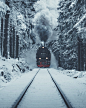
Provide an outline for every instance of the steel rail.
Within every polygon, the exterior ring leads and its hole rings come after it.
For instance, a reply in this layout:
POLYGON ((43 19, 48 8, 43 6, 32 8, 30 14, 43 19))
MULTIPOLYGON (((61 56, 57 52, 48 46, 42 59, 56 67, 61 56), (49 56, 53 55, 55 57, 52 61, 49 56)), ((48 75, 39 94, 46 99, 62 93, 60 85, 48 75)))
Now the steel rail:
POLYGON ((73 108, 73 107, 69 101, 66 96, 62 90, 59 86, 55 79, 54 79, 48 69, 47 70, 50 76, 56 87, 61 95, 61 96, 63 99, 65 103, 68 108, 73 108))
POLYGON ((29 83, 21 93, 17 99, 13 104, 11 108, 17 108, 17 107, 21 101, 28 89, 34 80, 40 69, 39 69, 35 75, 34 76, 29 83))

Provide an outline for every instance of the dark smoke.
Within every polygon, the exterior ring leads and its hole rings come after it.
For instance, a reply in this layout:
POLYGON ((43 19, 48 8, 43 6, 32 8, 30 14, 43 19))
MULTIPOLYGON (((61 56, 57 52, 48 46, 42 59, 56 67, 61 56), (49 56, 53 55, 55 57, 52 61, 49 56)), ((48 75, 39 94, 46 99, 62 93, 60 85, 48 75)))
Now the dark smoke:
POLYGON ((42 41, 46 42, 51 34, 50 35, 51 31, 51 28, 48 20, 45 16, 41 15, 36 22, 36 24, 35 29, 41 41, 42 41))

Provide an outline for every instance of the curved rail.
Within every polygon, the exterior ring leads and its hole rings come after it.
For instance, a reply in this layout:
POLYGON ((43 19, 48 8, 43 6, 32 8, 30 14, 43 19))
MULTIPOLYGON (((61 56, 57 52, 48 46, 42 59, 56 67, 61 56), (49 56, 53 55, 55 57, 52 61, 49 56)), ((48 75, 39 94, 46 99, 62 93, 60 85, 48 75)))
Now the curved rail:
POLYGON ((17 108, 18 105, 22 99, 25 94, 27 90, 30 86, 32 83, 34 79, 38 73, 40 69, 39 69, 32 79, 31 80, 30 82, 22 92, 18 98, 17 99, 15 103, 13 104, 11 108, 17 108))
POLYGON ((68 108, 73 108, 71 104, 67 98, 64 93, 59 86, 56 81, 52 76, 48 69, 47 70, 52 80, 56 86, 64 101, 68 108))

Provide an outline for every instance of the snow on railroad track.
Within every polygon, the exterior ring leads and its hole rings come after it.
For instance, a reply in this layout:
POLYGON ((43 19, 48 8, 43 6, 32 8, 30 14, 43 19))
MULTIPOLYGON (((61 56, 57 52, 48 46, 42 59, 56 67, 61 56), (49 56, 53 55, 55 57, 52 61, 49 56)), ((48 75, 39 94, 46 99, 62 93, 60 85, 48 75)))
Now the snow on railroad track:
POLYGON ((22 76, 20 76, 22 77, 18 79, 14 81, 13 81, 7 86, 0 90, 0 108, 13 108, 12 105, 13 107, 14 103, 17 103, 15 102, 19 100, 18 99, 24 90, 29 84, 31 81, 31 80, 35 75, 38 71, 40 69, 33 69, 33 71, 28 71, 30 72, 26 73, 22 76))
MULTIPOLYGON (((20 76, 22 77, 17 80, 16 80, 7 86, 0 90, 0 108, 13 108, 12 105, 14 105, 14 101, 15 103, 18 97, 19 97, 22 92, 31 81, 32 78, 36 75, 35 79, 33 81, 29 89, 29 92, 27 92, 25 98, 27 98, 26 104, 27 103, 32 103, 26 106, 28 107, 24 106, 26 107, 25 108, 32 108, 36 107, 39 108, 51 108, 50 106, 52 106, 52 108, 62 108, 66 107, 65 106, 64 100, 63 103, 61 98, 59 93, 59 96, 57 92, 58 91, 56 87, 52 81, 49 74, 48 75, 47 69, 40 69, 40 71, 38 72, 39 69, 38 68, 36 69, 32 69, 34 70, 26 73, 24 74, 26 75, 20 76), (60 102, 61 103, 63 104, 58 104, 59 100, 60 102), (32 107, 29 106, 32 105, 35 107, 32 107), (36 76, 37 71, 38 73, 36 76), (29 100, 28 98, 29 96, 29 100)), ((86 106, 86 99, 85 101, 86 95, 86 88, 85 83, 79 81, 75 79, 61 73, 59 72, 61 71, 52 68, 48 68, 48 69, 52 76, 58 84, 59 86, 62 90, 66 96, 68 100, 69 100, 73 107, 74 108, 85 108, 86 106)), ((22 99, 21 101, 23 102, 22 99)), ((19 105, 18 108, 20 105, 19 103, 19 105)), ((20 107, 23 108, 24 108, 24 107, 20 107)), ((14 108, 16 108, 15 106, 14 108)))
POLYGON ((52 68, 51 68, 49 69, 48 69, 52 76, 58 84, 61 89, 65 94, 67 98, 70 102, 73 108, 86 108, 86 85, 77 79, 77 80, 64 74, 60 73, 60 71, 52 68))
POLYGON ((73 108, 70 102, 62 90, 57 82, 53 77, 47 68, 49 74, 50 74, 52 80, 56 86, 63 99, 64 100, 66 105, 67 105, 68 108, 73 108))
POLYGON ((38 73, 33 82, 27 91, 25 95, 19 104, 17 108, 67 108, 67 107, 64 102, 60 94, 52 80, 47 70, 48 69, 40 69, 39 73, 38 73))

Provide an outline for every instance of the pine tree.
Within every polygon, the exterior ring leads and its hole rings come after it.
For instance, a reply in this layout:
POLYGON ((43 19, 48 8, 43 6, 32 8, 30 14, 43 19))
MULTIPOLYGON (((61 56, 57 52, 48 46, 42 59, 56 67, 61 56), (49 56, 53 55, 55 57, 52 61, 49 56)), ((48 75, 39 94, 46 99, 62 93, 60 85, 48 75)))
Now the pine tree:
MULTIPOLYGON (((85 5, 83 0, 77 0, 79 1, 75 0, 76 1, 68 0, 61 0, 59 9, 60 9, 60 14, 58 20, 58 25, 57 30, 60 30, 59 36, 60 52, 61 62, 61 66, 65 68, 77 68, 78 56, 77 58, 78 54, 78 49, 77 51, 78 45, 78 37, 80 37, 78 33, 77 32, 77 28, 74 28, 77 22, 79 22, 79 21, 83 15, 84 11, 85 13, 85 8, 84 4, 85 5)), ((82 61, 84 60, 79 60, 82 61)))

